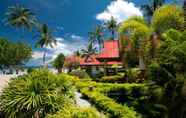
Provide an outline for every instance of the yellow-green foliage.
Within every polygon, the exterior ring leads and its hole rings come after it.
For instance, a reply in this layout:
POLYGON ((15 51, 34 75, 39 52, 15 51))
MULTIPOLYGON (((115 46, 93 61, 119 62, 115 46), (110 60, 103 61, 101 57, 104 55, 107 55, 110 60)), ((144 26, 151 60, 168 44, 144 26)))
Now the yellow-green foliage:
POLYGON ((152 21, 152 25, 155 31, 160 32, 164 32, 169 29, 171 28, 176 29, 181 29, 184 23, 184 19, 183 10, 177 6, 175 5, 165 5, 156 10, 153 16, 152 21))
POLYGON ((1 94, 0 99, 0 110, 4 112, 8 118, 20 118, 24 117, 29 118, 33 117, 36 111, 40 112, 44 115, 48 113, 52 113, 57 111, 67 103, 72 103, 74 94, 74 89, 73 84, 70 80, 68 76, 64 75, 57 76, 47 70, 46 70, 38 69, 40 70, 36 70, 31 73, 27 75, 16 78, 10 81, 9 86, 4 89, 1 94))
POLYGON ((131 18, 130 18, 122 23, 120 27, 119 28, 119 32, 120 34, 127 33, 131 33, 132 38, 133 37, 137 37, 135 38, 141 39, 139 38, 144 39, 145 37, 145 39, 150 35, 150 31, 149 27, 145 24, 143 18, 135 17, 137 18, 133 17, 131 18))
POLYGON ((53 115, 50 115, 46 118, 104 118, 104 116, 101 116, 95 108, 80 108, 69 106, 64 107, 61 111, 60 111, 57 113, 53 115))
POLYGON ((124 76, 118 75, 114 75, 112 76, 105 76, 99 79, 100 82, 108 82, 112 83, 121 82, 119 83, 125 82, 124 76))
POLYGON ((81 92, 87 97, 88 97, 88 98, 98 109, 102 110, 107 113, 109 113, 110 116, 114 118, 140 118, 141 116, 136 112, 127 106, 125 105, 121 105, 117 103, 113 100, 112 99, 107 97, 100 93, 95 91, 89 91, 85 89, 84 88, 81 92))

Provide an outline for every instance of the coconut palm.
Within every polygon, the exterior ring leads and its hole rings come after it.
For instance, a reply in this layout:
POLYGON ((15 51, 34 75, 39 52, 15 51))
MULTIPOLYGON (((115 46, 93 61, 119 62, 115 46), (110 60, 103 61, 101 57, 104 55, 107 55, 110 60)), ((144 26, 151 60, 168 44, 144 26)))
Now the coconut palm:
POLYGON ((97 25, 94 32, 89 32, 89 42, 93 42, 91 43, 92 45, 96 42, 97 42, 99 46, 99 51, 101 51, 103 43, 103 27, 101 25, 97 25))
POLYGON ((22 28, 23 32, 24 30, 25 29, 31 30, 31 29, 36 22, 35 16, 34 15, 31 11, 31 10, 20 5, 17 5, 9 7, 7 12, 6 13, 6 18, 5 20, 7 24, 13 27, 20 28, 22 28))
POLYGON ((89 43, 86 49, 82 49, 81 51, 81 55, 84 59, 85 57, 85 62, 87 62, 90 57, 91 59, 91 55, 95 54, 96 50, 96 48, 94 48, 92 44, 94 42, 89 42, 89 43))
POLYGON ((105 27, 110 31, 112 35, 111 39, 114 40, 116 28, 117 28, 117 23, 113 16, 112 16, 110 20, 109 21, 105 23, 105 27))
MULTIPOLYGON (((43 48, 43 49, 49 47, 52 48, 53 48, 53 45, 56 44, 56 40, 55 39, 52 35, 52 33, 47 24, 42 24, 39 28, 39 38, 37 44, 36 42, 36 47, 43 48)), ((47 66, 46 65, 45 63, 46 59, 45 60, 47 51, 46 49, 44 50, 43 59, 43 66, 47 66)))

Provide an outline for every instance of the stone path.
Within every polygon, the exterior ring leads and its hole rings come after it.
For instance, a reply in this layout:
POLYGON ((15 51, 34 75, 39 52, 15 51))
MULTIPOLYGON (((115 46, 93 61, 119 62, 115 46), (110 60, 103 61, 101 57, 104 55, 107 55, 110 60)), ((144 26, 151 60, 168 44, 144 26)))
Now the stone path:
POLYGON ((75 92, 75 98, 77 106, 81 108, 91 107, 91 105, 87 100, 83 99, 82 98, 82 94, 78 92, 75 92))

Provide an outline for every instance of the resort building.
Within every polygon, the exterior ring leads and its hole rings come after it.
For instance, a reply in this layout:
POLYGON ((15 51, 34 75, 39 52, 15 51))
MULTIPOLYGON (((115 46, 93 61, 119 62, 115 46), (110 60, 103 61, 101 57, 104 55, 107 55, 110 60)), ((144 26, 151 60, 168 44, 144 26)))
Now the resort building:
POLYGON ((106 72, 111 74, 114 70, 115 72, 115 68, 120 68, 122 67, 122 63, 120 54, 119 45, 119 41, 117 40, 105 40, 103 43, 103 49, 97 54, 92 55, 87 59, 75 56, 74 55, 66 58, 67 60, 67 62, 78 62, 81 68, 86 69, 88 68, 92 70, 91 71, 92 75, 94 75, 99 72, 103 72, 108 71, 106 72))

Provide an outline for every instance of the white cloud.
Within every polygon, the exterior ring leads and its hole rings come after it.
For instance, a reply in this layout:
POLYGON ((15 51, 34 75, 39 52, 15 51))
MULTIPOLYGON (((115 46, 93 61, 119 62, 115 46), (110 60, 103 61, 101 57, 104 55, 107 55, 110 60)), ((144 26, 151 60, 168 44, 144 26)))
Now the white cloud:
POLYGON ((107 6, 106 10, 105 10, 101 13, 97 14, 96 19, 103 21, 107 21, 110 20, 111 16, 113 16, 117 21, 118 22, 122 22, 122 21, 127 19, 128 17, 136 15, 141 16, 142 16, 142 11, 140 11, 140 9, 135 6, 134 3, 125 1, 123 0, 115 0, 117 1, 112 1, 110 5, 107 6))
MULTIPOLYGON (((69 55, 76 51, 85 47, 87 42, 85 41, 83 37, 73 34, 68 37, 70 38, 65 38, 65 39, 61 37, 56 37, 57 43, 53 48, 49 47, 45 48, 47 49, 46 62, 49 63, 59 54, 62 53, 65 55, 69 55)), ((42 65, 43 51, 37 51, 39 50, 35 51, 34 50, 32 57, 34 57, 30 60, 28 65, 42 65)))
POLYGON ((73 34, 70 36, 72 39, 78 39, 82 40, 83 38, 83 37, 73 34))
POLYGON ((43 52, 41 51, 34 51, 32 55, 32 56, 33 59, 37 59, 42 58, 43 54, 43 52))

